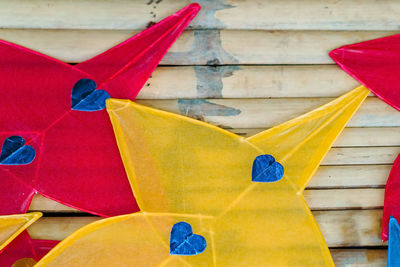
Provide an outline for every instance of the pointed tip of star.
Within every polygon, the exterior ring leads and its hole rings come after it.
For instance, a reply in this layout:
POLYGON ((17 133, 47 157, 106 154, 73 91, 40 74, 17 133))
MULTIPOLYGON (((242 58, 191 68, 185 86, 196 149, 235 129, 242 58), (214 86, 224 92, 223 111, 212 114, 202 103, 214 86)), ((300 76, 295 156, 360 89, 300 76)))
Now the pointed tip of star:
POLYGON ((1 220, 3 234, 5 234, 6 238, 0 238, 0 253, 4 249, 18 236, 26 229, 36 221, 42 216, 42 212, 30 212, 32 213, 20 214, 8 215, 0 216, 0 222, 1 220))
POLYGON ((400 66, 399 60, 400 56, 400 35, 393 35, 385 37, 347 45, 340 47, 329 52, 329 56, 346 72, 369 89, 378 97, 394 108, 400 111, 400 94, 397 85, 400 81, 400 78, 394 73, 400 66))
POLYGON ((201 9, 201 5, 199 3, 195 2, 196 3, 193 3, 187 6, 186 8, 188 9, 192 9, 192 10, 197 12, 201 9))
POLYGON ((341 62, 343 58, 343 47, 339 47, 341 48, 337 48, 329 52, 329 56, 337 63, 341 62))

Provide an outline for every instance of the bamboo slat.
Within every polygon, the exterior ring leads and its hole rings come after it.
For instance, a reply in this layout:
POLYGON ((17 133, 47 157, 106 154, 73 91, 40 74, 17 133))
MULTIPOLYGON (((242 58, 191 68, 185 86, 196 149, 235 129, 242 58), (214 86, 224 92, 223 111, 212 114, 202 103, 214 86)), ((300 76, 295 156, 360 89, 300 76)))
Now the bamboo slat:
MULTIPOLYGON (((314 211, 313 213, 329 247, 358 246, 379 246, 384 245, 380 239, 381 223, 381 210, 342 210, 338 211, 314 211)), ((62 240, 76 230, 92 222, 99 220, 99 217, 45 217, 40 219, 27 230, 33 238, 42 239, 49 239, 62 240)))
MULTIPOLYGON (((270 64, 334 64, 327 54, 330 50, 343 45, 391 35, 398 32, 374 31, 260 31, 203 30, 199 31, 185 31, 177 40, 163 59, 160 64, 169 65, 206 65, 270 64)), ((86 60, 108 49, 134 35, 138 31, 126 30, 62 30, 26 29, 0 29, 0 38, 38 51, 67 62, 74 63, 86 60)))
MULTIPOLYGON (((219 0, 213 1, 197 0, 204 8, 192 24, 192 28, 201 29, 217 28, 222 29, 252 29, 275 30, 292 29, 313 30, 317 29, 328 30, 397 30, 400 24, 398 14, 400 10, 400 3, 395 0, 349 0, 345 1, 291 0, 282 1, 266 0, 219 0)), ((38 0, 33 1, 21 0, 8 1, 2 0, 0 4, 0 26, 4 28, 44 28, 63 29, 67 28, 84 29, 143 29, 151 22, 158 21, 190 3, 190 1, 178 0, 158 1, 154 0, 142 1, 133 1, 125 0, 109 1, 105 0, 99 1, 94 0, 74 1, 38 0)))
MULTIPOLYGON (((304 195, 307 202, 312 210, 323 210, 346 209, 361 209, 381 208, 383 205, 384 189, 380 188, 356 188, 354 189, 307 189, 304 191, 304 195)), ((33 200, 29 209, 31 211, 39 211, 51 213, 58 212, 83 213, 75 209, 71 208, 39 195, 36 195, 33 200)))

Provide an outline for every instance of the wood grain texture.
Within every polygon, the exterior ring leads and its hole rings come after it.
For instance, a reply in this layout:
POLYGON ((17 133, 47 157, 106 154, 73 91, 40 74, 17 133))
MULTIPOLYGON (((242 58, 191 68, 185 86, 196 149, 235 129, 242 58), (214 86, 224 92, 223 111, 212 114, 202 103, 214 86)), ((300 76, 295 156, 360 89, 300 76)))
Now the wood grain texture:
POLYGON ((345 93, 359 85, 357 81, 348 75, 335 65, 305 65, 267 66, 244 66, 229 65, 225 66, 206 66, 158 67, 139 94, 137 98, 142 99, 213 98, 275 98, 298 97, 336 97, 345 93), (179 76, 179 80, 175 79, 179 76))
POLYGON ((331 254, 335 263, 336 267, 348 267, 352 266, 367 267, 387 267, 387 249, 341 249, 331 249, 331 254))
MULTIPOLYGON (((340 211, 314 211, 313 213, 330 248, 331 247, 354 246, 379 246, 383 244, 380 238, 381 221, 380 217, 383 211, 379 210, 342 210, 340 211)), ((40 219, 28 229, 29 232, 33 238, 62 240, 76 230, 92 222, 99 220, 99 217, 45 217, 40 219)))
MULTIPOLYGON (((399 33, 400 25, 400 2, 393 0, 284 0, 198 0, 204 8, 172 47, 138 96, 139 103, 206 121, 243 136, 249 136, 305 113, 356 87, 358 83, 335 65, 328 55, 330 50, 343 45, 399 33)), ((394 159, 400 151, 400 114, 371 94, 352 119, 336 141, 304 192, 305 198, 311 209, 331 250, 336 266, 386 266, 387 249, 380 239, 384 186, 394 159)), ((17 43, 70 63, 81 62, 102 52, 192 2, 188 0, 80 0, 0 0, 0 38, 17 43)), ((29 232, 35 238, 63 239, 73 231, 99 218, 81 212, 37 195, 30 206, 30 210, 40 210, 59 217, 44 217, 30 227, 29 232)))
MULTIPOLYGON (((166 65, 207 65, 270 64, 334 64, 328 55, 329 51, 337 47, 347 44, 395 34, 396 32, 374 31, 260 31, 200 30, 202 31, 185 31, 174 44, 160 63, 166 65)), ((74 63, 86 60, 108 49, 134 35, 138 31, 126 30, 61 30, 25 29, 0 29, 0 38, 38 51, 66 62, 74 63)))
MULTIPOLYGON (((299 116, 333 100, 332 98, 273 98, 271 99, 219 99, 197 100, 138 100, 137 103, 159 109, 203 120, 212 124, 225 128, 269 128, 299 116)), ((348 123, 346 127, 395 127, 400 126, 400 113, 376 97, 368 97, 348 123)))
MULTIPOLYGON (((305 189, 304 194, 305 198, 311 210, 323 210, 346 209, 362 209, 381 208, 383 205, 384 189, 380 188, 357 188, 353 189, 305 189)), ((83 213, 81 211, 71 208, 39 195, 36 195, 33 200, 29 209, 31 211, 41 211, 50 213, 59 212, 83 213)))
MULTIPOLYGON (((217 28, 222 29, 245 29, 282 30, 286 29, 327 30, 397 30, 400 25, 400 19, 397 15, 400 11, 400 3, 395 0, 353 0, 341 1, 329 0, 325 1, 311 0, 288 0, 284 1, 264 0, 219 0, 213 1, 197 0, 204 7, 197 19, 192 22, 192 28, 201 29, 217 28)), ((190 3, 192 1, 178 0, 159 1, 153 0, 120 0, 114 1, 104 0, 98 1, 94 0, 72 1, 42 0, 29 1, 25 0, 16 0, 12 1, 2 0, 0 4, 0 27, 7 28, 44 28, 63 29, 67 28, 82 29, 144 29, 149 22, 158 21, 190 3)))
MULTIPOLYGON (((382 207, 383 203, 383 188, 386 183, 387 178, 392 165, 339 165, 337 166, 321 166, 313 177, 304 193, 306 199, 311 209, 335 209, 358 208, 373 208, 382 207)), ((35 195, 30 207, 30 211, 41 211, 54 213, 57 212, 81 212, 39 195, 35 195)))
MULTIPOLYGON (((380 127, 362 128, 354 127, 356 128, 346 127, 343 131, 338 137, 336 141, 334 142, 333 147, 362 147, 369 146, 373 147, 380 146, 400 146, 400 127, 380 127)), ((227 129, 241 136, 248 137, 254 135, 267 129, 267 128, 236 128, 232 129, 227 129)))

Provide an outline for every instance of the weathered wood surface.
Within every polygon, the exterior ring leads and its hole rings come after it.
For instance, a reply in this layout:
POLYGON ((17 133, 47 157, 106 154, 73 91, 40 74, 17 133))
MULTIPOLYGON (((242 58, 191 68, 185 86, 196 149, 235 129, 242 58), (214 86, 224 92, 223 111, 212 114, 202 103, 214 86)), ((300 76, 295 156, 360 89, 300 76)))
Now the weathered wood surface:
MULTIPOLYGON (((363 147, 368 146, 372 147, 381 146, 400 146, 400 127, 381 127, 359 128, 349 128, 345 128, 336 141, 334 142, 333 147, 363 147)), ((230 131, 242 136, 246 137, 251 136, 262 131, 267 129, 259 128, 235 128, 233 129, 227 129, 230 131)))
MULTIPOLYGON (((312 210, 350 209, 369 209, 382 208, 383 204, 384 188, 355 188, 353 189, 305 189, 304 194, 305 198, 309 206, 312 210)), ((40 211, 53 213, 54 212, 66 212, 83 213, 79 211, 51 200, 37 194, 34 198, 30 207, 30 211, 40 211)))
POLYGON ((201 98, 238 98, 242 99, 251 98, 277 98, 300 97, 336 97, 345 93, 358 86, 358 82, 348 75, 335 65, 296 65, 274 66, 248 66, 229 65, 225 66, 194 66, 172 67, 158 67, 146 84, 146 87, 138 94, 138 99, 156 99, 201 98), (179 76, 179 83, 175 78, 179 76))
MULTIPOLYGON (((173 46, 138 96, 139 103, 203 120, 244 136, 249 136, 305 113, 347 92, 359 84, 335 65, 327 53, 332 49, 343 45, 398 33, 400 26, 400 2, 393 0, 348 0, 344 1, 294 0, 218 0, 214 1, 198 0, 204 7, 199 15, 173 46)), ((387 246, 380 241, 381 221, 385 182, 394 159, 400 151, 400 114, 371 94, 358 111, 337 140, 304 192, 305 198, 313 212, 332 253, 336 266, 386 266, 387 246)), ((158 21, 191 2, 186 0, 84 0, 80 1, 50 0, 0 0, 0 38, 34 49, 69 63, 77 63, 96 55, 128 38, 151 23, 158 21)), ((46 216, 30 227, 29 231, 34 238, 62 239, 80 227, 98 219, 38 195, 33 198, 30 210, 46 211, 46 216)))
MULTIPOLYGON (((187 31, 182 34, 161 62, 165 65, 207 65, 268 64, 334 64, 328 55, 329 51, 339 46, 394 34, 398 32, 373 31, 260 31, 202 30, 200 31, 187 31)), ((125 40, 135 34, 138 31, 120 30, 116 31, 104 30, 61 30, 25 29, 0 29, 1 38, 38 51, 67 62, 74 63, 83 61, 92 57, 125 40)))
POLYGON ((331 249, 331 253, 336 266, 341 267, 359 266, 366 267, 382 267, 387 265, 387 253, 386 249, 331 249))
MULTIPOLYGON (((219 0, 213 1, 197 0, 204 8, 192 24, 191 28, 202 29, 240 29, 251 30, 255 29, 272 30, 298 29, 315 30, 398 30, 400 25, 400 19, 398 15, 400 11, 400 3, 395 0, 353 0, 341 1, 329 0, 325 1, 313 0, 287 0, 283 1, 265 0, 219 0)), ((10 1, 2 0, 0 6, 1 28, 42 28, 63 29, 67 28, 84 29, 143 29, 151 22, 158 21, 194 1, 170 0, 166 1, 152 0, 138 1, 120 0, 114 1, 104 0, 100 1, 92 0, 78 1, 36 0, 37 1, 17 0, 10 1)))
MULTIPOLYGON (((380 246, 385 244, 380 240, 381 222, 382 210, 341 210, 337 211, 315 211, 313 212, 327 243, 331 247, 342 247, 349 246, 353 247, 370 246, 380 246)), ((76 230, 83 226, 100 219, 99 217, 92 216, 90 217, 47 217, 39 219, 36 223, 31 226, 28 231, 35 238, 62 240, 76 230)))
MULTIPOLYGON (((224 128, 267 128, 275 126, 308 112, 322 105, 330 102, 333 98, 273 98, 269 99, 205 99, 185 100, 181 99, 175 100, 137 100, 137 103, 152 107, 201 119, 224 128)), ((400 126, 400 113, 376 97, 368 97, 361 106, 346 126, 350 127, 395 127, 400 126)))
MULTIPOLYGON (((379 238, 380 232, 380 221, 376 220, 381 216, 381 210, 372 210, 364 211, 360 210, 358 211, 328 211, 314 212, 316 219, 327 242, 333 249, 331 250, 336 266, 348 266, 345 264, 371 264, 371 266, 377 266, 384 265, 386 261, 386 251, 383 249, 344 249, 341 247, 349 246, 353 247, 386 245, 381 242, 379 238)), ((34 238, 62 240, 74 231, 94 221, 99 220, 97 217, 47 217, 40 220, 29 228, 30 235, 34 238)))

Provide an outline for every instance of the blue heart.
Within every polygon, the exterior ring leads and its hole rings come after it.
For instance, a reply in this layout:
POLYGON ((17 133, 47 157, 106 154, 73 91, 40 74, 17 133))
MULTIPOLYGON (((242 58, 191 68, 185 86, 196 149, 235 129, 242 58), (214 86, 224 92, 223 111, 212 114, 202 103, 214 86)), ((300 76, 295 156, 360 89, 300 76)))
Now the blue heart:
POLYGON ((253 163, 252 170, 252 181, 255 182, 274 182, 278 181, 282 178, 284 173, 284 169, 282 165, 280 163, 276 162, 274 157, 271 155, 267 154, 265 155, 260 155, 256 157, 253 163))
POLYGON ((93 80, 89 79, 82 79, 76 82, 72 90, 71 97, 71 107, 73 110, 86 111, 96 111, 104 109, 106 106, 106 99, 110 98, 110 95, 104 90, 96 90, 97 86, 93 80))
POLYGON ((25 139, 20 136, 11 136, 6 138, 4 142, 1 150, 0 159, 0 165, 23 165, 31 163, 34 159, 36 154, 33 147, 25 144, 25 139))
POLYGON ((194 234, 193 233, 191 225, 185 222, 180 222, 175 224, 172 228, 170 238, 170 254, 173 255, 187 255, 185 256, 196 255, 202 253, 205 249, 207 245, 205 238, 203 236, 194 234))

